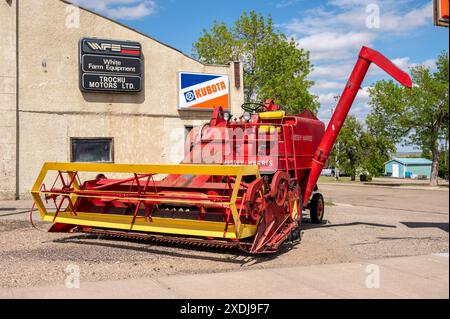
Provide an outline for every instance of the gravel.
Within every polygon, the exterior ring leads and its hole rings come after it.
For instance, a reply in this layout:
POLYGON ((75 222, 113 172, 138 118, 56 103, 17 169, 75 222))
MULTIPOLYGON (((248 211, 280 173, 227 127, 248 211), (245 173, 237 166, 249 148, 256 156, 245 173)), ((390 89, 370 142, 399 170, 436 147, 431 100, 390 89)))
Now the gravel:
MULTIPOLYGON (((14 219, 0 217, 0 287, 24 287, 63 284, 67 276, 66 268, 71 265, 79 265, 82 281, 95 281, 146 278, 172 275, 234 271, 242 269, 251 269, 352 262, 387 257, 431 254, 448 252, 448 191, 422 191, 415 193, 411 190, 399 190, 354 186, 335 186, 325 185, 321 189, 326 197, 333 201, 334 206, 327 207, 325 224, 318 226, 305 222, 302 242, 296 246, 285 245, 280 253, 274 255, 254 257, 231 251, 178 247, 133 241, 104 239, 89 235, 77 234, 58 234, 35 230, 23 217, 14 219), (422 209, 426 200, 432 200, 431 210, 422 209), (402 197, 402 203, 391 204, 398 198, 402 197), (405 193, 410 194, 409 200, 404 201, 405 193), (351 198, 356 198, 357 202, 353 204, 351 198)), ((49 224, 37 223, 41 229, 49 228, 49 224)))

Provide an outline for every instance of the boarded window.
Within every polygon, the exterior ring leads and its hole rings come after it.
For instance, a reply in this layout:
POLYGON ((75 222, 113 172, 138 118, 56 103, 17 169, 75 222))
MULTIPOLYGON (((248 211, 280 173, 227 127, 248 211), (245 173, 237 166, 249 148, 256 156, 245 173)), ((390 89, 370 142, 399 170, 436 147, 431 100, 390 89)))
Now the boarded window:
POLYGON ((110 163, 114 162, 113 155, 113 138, 71 138, 71 162, 91 162, 106 163, 110 163))

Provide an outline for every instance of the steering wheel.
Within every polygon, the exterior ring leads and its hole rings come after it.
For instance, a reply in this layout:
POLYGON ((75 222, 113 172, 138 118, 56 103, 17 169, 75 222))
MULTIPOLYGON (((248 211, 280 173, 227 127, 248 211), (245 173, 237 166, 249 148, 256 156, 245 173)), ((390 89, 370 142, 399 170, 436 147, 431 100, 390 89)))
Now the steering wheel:
POLYGON ((242 103, 241 107, 244 111, 251 112, 251 113, 262 112, 266 111, 266 105, 262 103, 252 102, 248 102, 243 104, 242 103))

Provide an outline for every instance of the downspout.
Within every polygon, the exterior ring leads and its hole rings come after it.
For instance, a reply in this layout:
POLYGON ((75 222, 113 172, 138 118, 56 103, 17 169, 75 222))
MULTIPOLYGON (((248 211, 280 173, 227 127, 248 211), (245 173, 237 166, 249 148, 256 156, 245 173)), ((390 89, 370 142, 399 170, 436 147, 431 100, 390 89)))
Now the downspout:
POLYGON ((20 84, 19 77, 19 0, 16 0, 16 169, 15 167, 16 172, 15 177, 16 177, 15 194, 15 200, 19 200, 20 196, 20 192, 19 190, 20 186, 19 177, 19 171, 20 167, 19 162, 20 140, 19 107, 19 82, 20 84))

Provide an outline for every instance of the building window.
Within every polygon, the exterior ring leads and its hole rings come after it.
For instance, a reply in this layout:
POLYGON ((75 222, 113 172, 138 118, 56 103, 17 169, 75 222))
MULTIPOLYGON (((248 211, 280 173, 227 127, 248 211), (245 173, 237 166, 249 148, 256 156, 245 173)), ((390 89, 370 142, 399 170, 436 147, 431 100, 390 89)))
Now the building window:
POLYGON ((89 162, 110 163, 114 163, 113 152, 113 138, 71 138, 71 162, 89 162))

